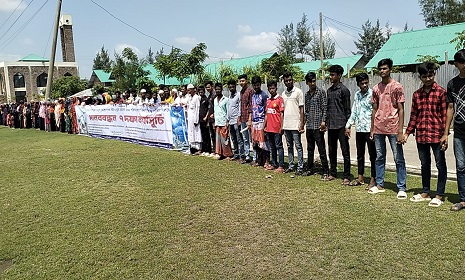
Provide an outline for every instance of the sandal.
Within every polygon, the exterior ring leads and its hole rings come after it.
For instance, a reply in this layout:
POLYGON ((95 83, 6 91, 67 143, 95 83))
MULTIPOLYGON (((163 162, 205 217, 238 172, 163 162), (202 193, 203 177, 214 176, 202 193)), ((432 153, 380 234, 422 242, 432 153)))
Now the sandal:
POLYGON ((350 183, 349 179, 343 179, 342 183, 340 184, 346 186, 350 185, 351 181, 350 183))
POLYGON ((356 179, 349 183, 350 186, 360 186, 366 184, 362 181, 358 181, 360 180, 356 179))
POLYGON ((433 207, 440 207, 444 202, 441 200, 437 198, 433 198, 429 203, 428 206, 433 207))
POLYGON ((461 203, 457 203, 453 205, 450 210, 453 211, 458 211, 462 210, 465 206, 465 205, 464 205, 461 203))
POLYGON ((331 181, 337 179, 335 177, 330 175, 330 177, 329 175, 326 179, 326 181, 331 181))

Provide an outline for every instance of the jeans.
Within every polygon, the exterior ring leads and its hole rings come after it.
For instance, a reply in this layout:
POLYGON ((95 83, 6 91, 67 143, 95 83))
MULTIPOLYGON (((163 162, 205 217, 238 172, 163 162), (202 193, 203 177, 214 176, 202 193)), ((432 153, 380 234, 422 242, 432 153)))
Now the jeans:
POLYGON ((267 132, 267 136, 270 149, 271 157, 272 161, 272 165, 276 167, 283 167, 284 165, 284 152, 282 139, 282 135, 279 133, 275 133, 267 132))
POLYGON ((210 136, 209 129, 207 126, 208 123, 206 122, 200 122, 200 126, 202 141, 202 151, 206 153, 212 153, 212 148, 210 136))
POLYGON ((240 134, 240 129, 238 125, 239 124, 230 124, 229 127, 231 139, 234 147, 233 154, 235 159, 239 159, 244 153, 244 146, 243 142, 242 137, 240 134))
POLYGON ((329 170, 328 161, 326 153, 326 148, 325 144, 324 133, 318 129, 312 130, 314 129, 307 129, 306 132, 307 145, 308 161, 308 170, 311 171, 314 166, 314 157, 315 143, 317 147, 320 159, 322 166, 322 171, 324 175, 328 175, 329 170))
POLYGON ((375 144, 370 138, 370 132, 356 132, 356 139, 357 157, 358 175, 364 175, 365 167, 365 151, 367 146, 368 148, 369 157, 371 165, 371 177, 375 178, 376 174, 375 164, 376 158, 376 151, 375 144))
POLYGON ((465 202, 465 139, 455 138, 455 136, 453 140, 454 146, 454 153, 456 160, 456 164, 457 182, 458 190, 461 202, 465 202))
MULTIPOLYGON (((245 157, 246 160, 250 160, 250 148, 251 140, 250 129, 246 129, 248 130, 243 131, 241 136, 243 141, 244 148, 244 152, 242 157, 245 157)), ((247 124, 249 124, 246 122, 242 122, 240 127, 241 129, 239 130, 242 130, 248 126, 247 124)))
POLYGON ((328 152, 330 164, 329 174, 335 178, 337 174, 337 141, 339 141, 341 148, 344 163, 343 178, 348 180, 350 177, 350 152, 348 138, 345 134, 345 129, 344 127, 337 129, 328 129, 328 152))
POLYGON ((375 134, 374 137, 377 155, 375 163, 376 171, 376 182, 378 186, 384 187, 385 166, 386 160, 386 137, 388 138, 396 165, 397 187, 399 191, 406 191, 406 172, 405 161, 403 152, 403 148, 401 144, 397 144, 397 135, 395 134, 390 135, 380 134, 375 134))
POLYGON ((441 150, 441 146, 440 143, 429 143, 425 144, 417 143, 417 148, 421 165, 422 187, 422 193, 430 193, 431 166, 431 160, 430 147, 433 152, 438 173, 437 190, 436 195, 440 196, 444 196, 445 188, 447 177, 447 169, 445 157, 445 152, 441 150))
POLYGON ((298 160, 297 165, 297 171, 303 171, 303 150, 301 140, 301 135, 298 130, 284 130, 286 141, 288 148, 288 153, 289 169, 293 169, 294 167, 294 144, 297 151, 298 160))

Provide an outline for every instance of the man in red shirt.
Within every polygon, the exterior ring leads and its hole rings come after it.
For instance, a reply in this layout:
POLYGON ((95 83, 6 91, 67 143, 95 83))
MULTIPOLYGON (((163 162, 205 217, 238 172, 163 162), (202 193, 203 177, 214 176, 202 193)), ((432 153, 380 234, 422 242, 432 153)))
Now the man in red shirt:
POLYGON ((284 107, 284 102, 282 97, 277 94, 277 81, 270 81, 267 85, 269 92, 271 96, 267 101, 265 111, 264 130, 266 133, 268 142, 270 149, 272 162, 271 167, 267 168, 270 170, 276 168, 275 172, 280 173, 284 173, 284 152, 282 138, 283 131, 282 127, 283 123, 284 107))
POLYGON ((445 130, 447 110, 446 99, 446 90, 440 86, 435 81, 435 73, 436 67, 434 63, 429 62, 421 64, 418 68, 418 72, 423 86, 414 93, 412 97, 412 105, 409 123, 404 136, 406 142, 410 134, 416 133, 416 139, 418 152, 421 165, 422 187, 421 193, 414 195, 410 200, 414 202, 418 202, 430 200, 429 206, 438 207, 443 204, 443 199, 447 176, 447 169, 445 157, 445 148, 441 140, 445 130), (432 150, 438 172, 437 189, 436 196, 431 201, 430 194, 431 168, 431 160, 430 149, 432 150))

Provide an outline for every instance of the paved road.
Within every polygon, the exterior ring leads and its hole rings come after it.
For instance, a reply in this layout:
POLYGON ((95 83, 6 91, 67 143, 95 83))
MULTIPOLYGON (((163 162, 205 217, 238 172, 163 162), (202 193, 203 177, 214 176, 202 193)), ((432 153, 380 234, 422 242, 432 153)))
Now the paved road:
MULTIPOLYGON (((415 174, 420 175, 421 167, 416 146, 415 136, 411 135, 405 145, 404 143, 404 153, 407 171, 410 174, 415 174)), ((449 147, 446 152, 446 159, 448 171, 448 179, 456 180, 456 167, 455 158, 453 152, 453 143, 452 145, 453 135, 449 135, 449 147)), ((349 141, 350 147, 351 162, 353 166, 357 166, 356 157, 355 128, 352 128, 351 137, 349 141)), ((386 169, 388 170, 395 171, 395 165, 389 145, 387 142, 387 164, 386 169)), ((304 157, 307 158, 307 147, 305 133, 302 136, 302 141, 304 153, 304 157)), ((437 170, 434 163, 434 158, 431 154, 432 158, 432 174, 437 176, 437 170)), ((341 164, 343 161, 341 151, 338 145, 338 160, 341 164)), ((367 162, 366 166, 369 166, 369 160, 368 153, 367 151, 365 157, 367 162)), ((315 148, 315 159, 319 160, 318 150, 315 148)), ((285 143, 284 136, 283 140, 285 148, 285 153, 287 156, 287 147, 285 143)), ((356 169, 352 168, 352 174, 356 176, 356 169)), ((328 137, 326 133, 324 137, 328 137)))

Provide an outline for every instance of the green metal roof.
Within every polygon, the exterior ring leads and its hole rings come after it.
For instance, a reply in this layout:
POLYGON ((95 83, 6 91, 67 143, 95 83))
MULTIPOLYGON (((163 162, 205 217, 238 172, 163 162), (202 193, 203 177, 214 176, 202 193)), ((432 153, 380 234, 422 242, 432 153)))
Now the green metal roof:
POLYGON ((110 83, 115 82, 115 80, 110 78, 111 74, 111 72, 107 72, 104 70, 93 70, 93 73, 97 76, 100 81, 100 82, 105 83, 110 83))
POLYGON ((393 34, 389 39, 377 53, 368 63, 365 67, 369 69, 372 68, 377 67, 377 63, 382 59, 387 58, 391 58, 395 65, 403 65, 420 64, 416 61, 419 55, 439 56, 438 61, 443 62, 445 59, 445 52, 447 51, 451 61, 456 51, 455 47, 456 43, 450 43, 451 40, 458 36, 456 33, 462 32, 465 28, 465 23, 457 23, 459 24, 448 25, 424 29, 393 34))
MULTIPOLYGON (((337 58, 329 59, 324 60, 324 62, 329 64, 332 65, 341 65, 344 69, 344 73, 346 73, 356 65, 362 57, 363 55, 359 54, 353 56, 337 58), (349 65, 350 69, 347 69, 347 65, 349 65)), ((314 60, 316 61, 305 62, 293 64, 293 65, 298 67, 304 72, 302 73, 315 72, 321 68, 321 61, 319 60, 314 60)))
POLYGON ((47 58, 41 57, 37 55, 31 54, 27 56, 19 60, 19 61, 32 62, 32 61, 39 62, 47 62, 50 60, 47 58))
POLYGON ((152 64, 148 64, 143 67, 144 70, 149 72, 149 74, 147 77, 154 81, 157 85, 163 84, 170 85, 177 85, 186 84, 191 82, 191 79, 189 78, 184 79, 183 81, 179 81, 178 79, 171 77, 166 77, 165 81, 161 78, 160 78, 158 70, 156 70, 152 64))
POLYGON ((228 66, 230 66, 233 70, 241 72, 245 66, 249 66, 253 67, 262 62, 262 60, 272 57, 276 53, 266 53, 268 54, 264 54, 253 56, 247 57, 228 60, 225 60, 214 63, 207 64, 205 67, 205 71, 214 74, 220 69, 221 65, 228 66))

